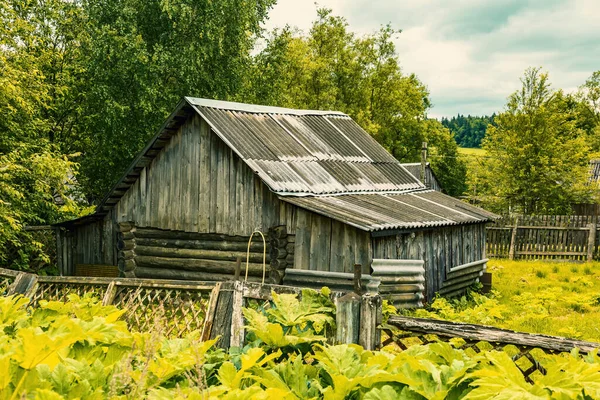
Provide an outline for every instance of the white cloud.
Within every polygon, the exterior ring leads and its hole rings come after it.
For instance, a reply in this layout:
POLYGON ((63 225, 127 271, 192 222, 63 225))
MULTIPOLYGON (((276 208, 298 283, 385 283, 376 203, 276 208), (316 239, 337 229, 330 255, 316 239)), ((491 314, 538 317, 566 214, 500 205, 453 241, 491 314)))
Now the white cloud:
MULTIPOLYGON (((572 91, 596 70, 600 70, 600 2, 593 0, 503 0, 499 1, 465 0, 451 2, 443 0, 322 0, 318 5, 332 8, 334 13, 347 18, 351 30, 361 33, 372 32, 388 22, 395 28, 403 30, 396 42, 403 70, 408 73, 414 72, 429 88, 434 105, 430 116, 449 116, 457 113, 470 114, 487 114, 501 110, 509 94, 520 86, 519 78, 529 66, 541 66, 548 71, 554 87, 572 91)), ((280 0, 273 10, 267 28, 289 24, 307 31, 316 16, 316 7, 312 1, 280 0)))

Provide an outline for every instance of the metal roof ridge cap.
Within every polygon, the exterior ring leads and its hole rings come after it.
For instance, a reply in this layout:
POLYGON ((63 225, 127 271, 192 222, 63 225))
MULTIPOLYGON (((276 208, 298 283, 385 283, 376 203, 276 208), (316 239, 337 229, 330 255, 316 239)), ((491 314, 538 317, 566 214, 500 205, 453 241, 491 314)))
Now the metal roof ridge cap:
POLYGON ((419 190, 420 188, 416 189, 400 190, 391 190, 387 191, 383 190, 376 191, 372 190, 371 191, 365 190, 355 191, 339 192, 323 193, 301 192, 289 192, 285 191, 279 192, 275 192, 278 196, 287 197, 337 197, 349 195, 374 195, 381 194, 379 195, 394 194, 408 194, 428 192, 433 192, 433 190, 419 190))
POLYGON ((340 111, 308 110, 294 109, 281 107, 251 104, 227 101, 209 99, 186 96, 185 100, 193 106, 200 107, 206 107, 226 110, 253 113, 280 114, 304 116, 302 115, 334 115, 348 117, 348 115, 340 111))

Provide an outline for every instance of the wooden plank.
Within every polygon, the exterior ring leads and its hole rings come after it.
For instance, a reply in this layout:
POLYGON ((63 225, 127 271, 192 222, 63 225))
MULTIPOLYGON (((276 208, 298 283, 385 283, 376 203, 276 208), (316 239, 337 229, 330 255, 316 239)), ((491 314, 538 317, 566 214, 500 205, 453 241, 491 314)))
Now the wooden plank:
POLYGON ((209 214, 208 217, 209 224, 208 231, 212 233, 221 233, 217 231, 218 205, 218 186, 219 150, 219 141, 220 141, 215 133, 211 131, 210 134, 210 166, 209 179, 210 177, 209 186, 209 201, 207 209, 209 214))
POLYGON ((232 150, 229 150, 228 162, 229 182, 228 193, 229 209, 227 217, 227 232, 235 232, 237 228, 238 220, 236 217, 239 211, 238 209, 237 196, 237 189, 236 185, 237 181, 236 173, 237 171, 235 158, 237 157, 232 150))
POLYGON ((352 227, 348 227, 348 229, 354 229, 355 233, 356 240, 355 249, 355 263, 362 265, 362 274, 370 274, 371 262, 373 258, 372 254, 373 254, 371 238, 369 233, 352 227))
MULTIPOLYGON (((342 268, 340 272, 351 272, 353 264, 358 263, 363 263, 357 259, 357 231, 355 228, 345 224, 342 224, 342 237, 338 239, 342 241, 342 268)), ((334 232, 334 237, 336 237, 334 232)))
POLYGON ((392 326, 404 331, 408 331, 423 334, 433 334, 441 337, 460 338, 476 341, 484 341, 492 343, 511 344, 518 347, 523 346, 545 349, 554 352, 568 352, 577 347, 581 353, 585 354, 591 352, 600 347, 600 343, 588 342, 546 335, 523 333, 497 328, 478 325, 451 322, 447 321, 404 317, 393 315, 388 320, 388 325, 392 326))
POLYGON ((210 192, 211 188, 210 171, 210 130, 208 124, 203 120, 200 121, 200 148, 199 189, 198 222, 198 231, 208 233, 210 224, 209 220, 210 208, 210 192))
MULTIPOLYGON (((332 221, 331 226, 331 248, 329 265, 330 263, 330 271, 335 272, 345 272, 345 264, 349 264, 348 260, 350 259, 346 251, 347 245, 345 230, 346 225, 338 221, 332 221)), ((354 258, 354 254, 352 254, 352 261, 354 258)))
POLYGON ((244 321, 242 310, 244 306, 243 287, 243 282, 234 282, 234 287, 232 305, 231 330, 231 336, 230 347, 237 347, 241 349, 244 345, 245 334, 244 321))
POLYGON ((238 158, 237 160, 236 177, 236 205, 238 225, 238 230, 235 232, 240 235, 246 235, 251 233, 247 227, 248 223, 248 216, 246 212, 246 205, 245 182, 244 178, 245 174, 245 169, 242 160, 238 158))
POLYGON ((216 314, 216 310, 221 287, 222 283, 218 281, 213 288, 210 295, 206 313, 202 329, 201 337, 201 341, 206 341, 210 339, 212 329, 216 314))
POLYGON ((194 116, 191 121, 191 125, 188 132, 190 139, 190 159, 188 171, 189 177, 189 195, 186 216, 188 219, 189 227, 189 231, 194 232, 198 232, 199 197, 200 195, 200 176, 201 172, 200 167, 200 154, 201 146, 200 127, 201 121, 199 116, 195 115, 194 116))
POLYGON ((310 251, 309 270, 329 271, 329 267, 331 244, 331 219, 314 214, 312 217, 310 251))
POLYGON ((588 252, 584 251, 578 251, 580 252, 575 251, 555 252, 547 252, 527 251, 520 251, 515 253, 516 255, 541 256, 545 255, 560 256, 586 256, 588 252))
POLYGON ((310 269, 310 255, 311 233, 311 224, 312 214, 308 211, 298 208, 296 222, 296 238, 294 252, 294 269, 310 269))

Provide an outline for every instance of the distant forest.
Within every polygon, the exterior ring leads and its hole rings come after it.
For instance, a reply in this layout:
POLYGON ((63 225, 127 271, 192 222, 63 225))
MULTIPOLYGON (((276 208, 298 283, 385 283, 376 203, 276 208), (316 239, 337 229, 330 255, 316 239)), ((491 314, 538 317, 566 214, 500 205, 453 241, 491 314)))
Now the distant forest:
POLYGON ((457 143, 460 147, 475 148, 480 148, 482 139, 485 135, 487 127, 490 124, 494 125, 495 114, 488 116, 466 116, 458 114, 457 116, 450 119, 442 118, 441 122, 443 126, 447 128, 452 132, 457 143))

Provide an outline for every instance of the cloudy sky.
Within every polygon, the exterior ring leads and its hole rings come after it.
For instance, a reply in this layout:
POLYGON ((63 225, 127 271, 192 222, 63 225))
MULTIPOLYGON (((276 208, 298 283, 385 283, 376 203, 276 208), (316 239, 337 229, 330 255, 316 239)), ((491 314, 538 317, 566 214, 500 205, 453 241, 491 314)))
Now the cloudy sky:
MULTIPOLYGON (((395 42, 403 70, 407 73, 416 73, 429 88, 434 106, 430 113, 432 117, 451 116, 458 113, 475 115, 490 114, 503 108, 508 95, 520 86, 519 79, 528 66, 542 66, 549 74, 554 87, 573 91, 595 71, 600 69, 600 0, 328 0, 319 0, 317 4, 333 9, 334 13, 347 19, 350 29, 359 33, 370 33, 389 22, 396 29, 403 30, 395 42)), ((316 7, 313 0, 280 0, 271 12, 266 28, 281 27, 288 23, 307 32, 316 16, 316 7)))

